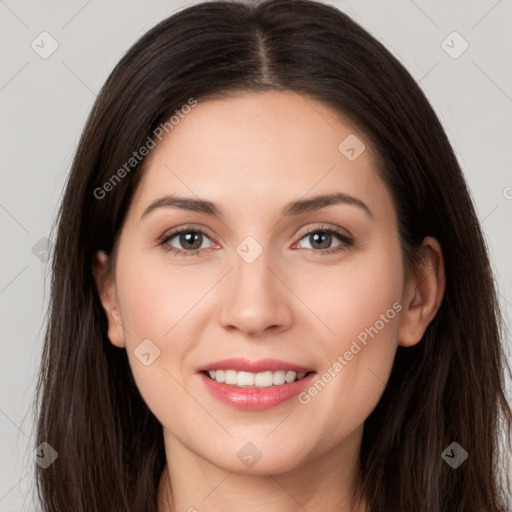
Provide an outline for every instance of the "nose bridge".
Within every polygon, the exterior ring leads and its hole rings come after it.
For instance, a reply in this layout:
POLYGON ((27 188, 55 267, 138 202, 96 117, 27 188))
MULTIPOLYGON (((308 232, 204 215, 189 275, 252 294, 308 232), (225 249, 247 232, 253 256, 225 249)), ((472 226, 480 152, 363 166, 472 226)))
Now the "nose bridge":
POLYGON ((274 266, 270 247, 261 245, 253 236, 248 236, 236 247, 233 260, 233 269, 229 274, 227 285, 228 289, 222 308, 221 321, 225 327, 231 326, 246 332, 253 332, 262 331, 269 327, 282 326, 290 321, 291 315, 285 296, 285 287, 270 269, 274 266))

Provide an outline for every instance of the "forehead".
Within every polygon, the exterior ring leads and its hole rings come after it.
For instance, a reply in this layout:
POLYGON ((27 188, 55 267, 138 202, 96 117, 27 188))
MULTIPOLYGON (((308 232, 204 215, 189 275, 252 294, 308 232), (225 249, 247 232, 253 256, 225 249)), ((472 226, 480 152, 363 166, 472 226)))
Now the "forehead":
POLYGON ((149 154, 145 161, 142 179, 134 197, 133 206, 139 216, 150 201, 169 193, 188 196, 194 195, 236 209, 254 213, 274 204, 279 206, 304 196, 338 192, 383 202, 391 200, 377 173, 372 149, 361 133, 326 105, 302 94, 272 91, 263 93, 244 93, 230 98, 201 101, 187 114, 183 114, 179 121, 149 154))

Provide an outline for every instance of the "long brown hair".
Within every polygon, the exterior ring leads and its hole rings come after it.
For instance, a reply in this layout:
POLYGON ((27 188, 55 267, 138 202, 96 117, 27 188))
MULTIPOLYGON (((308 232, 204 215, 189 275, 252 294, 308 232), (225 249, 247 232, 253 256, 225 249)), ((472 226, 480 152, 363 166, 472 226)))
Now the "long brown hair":
POLYGON ((320 101, 352 121, 372 144, 379 160, 378 172, 391 191, 399 219, 399 229, 405 262, 413 268, 415 249, 428 234, 441 242, 447 278, 444 300, 420 343, 411 348, 399 347, 389 381, 379 403, 365 422, 360 461, 359 490, 374 512, 504 512, 509 507, 510 485, 506 472, 508 457, 500 457, 500 438, 510 449, 512 414, 505 395, 505 378, 510 372, 501 343, 503 327, 486 246, 463 174, 438 118, 413 78, 390 52, 350 18, 332 6, 311 0, 270 0, 252 3, 220 0, 188 6, 155 26, 130 48, 107 79, 93 107, 80 140, 58 216, 52 263, 51 297, 35 405, 38 417, 36 446, 47 441, 59 456, 47 469, 36 465, 37 492, 44 511, 114 511, 149 512, 157 510, 157 488, 165 462, 162 426, 147 407, 134 382, 125 350, 114 347, 107 338, 107 323, 92 276, 92 255, 99 249, 111 252, 140 177, 141 163, 133 165, 102 199, 97 192, 151 136, 154 131, 192 98, 227 97, 233 91, 289 90, 320 101), (440 455, 455 441, 470 454, 467 460, 454 470, 440 455))

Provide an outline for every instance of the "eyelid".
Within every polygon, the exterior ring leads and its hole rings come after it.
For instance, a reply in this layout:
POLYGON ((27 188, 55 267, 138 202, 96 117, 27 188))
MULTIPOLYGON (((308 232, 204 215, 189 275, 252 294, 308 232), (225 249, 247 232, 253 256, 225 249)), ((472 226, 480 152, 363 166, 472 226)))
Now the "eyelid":
POLYGON ((313 232, 320 231, 331 231, 352 240, 354 238, 352 234, 346 229, 338 226, 325 224, 326 223, 321 223, 312 227, 308 227, 304 229, 298 237, 301 239, 305 236, 313 232))
POLYGON ((202 225, 192 224, 185 224, 185 225, 174 228, 169 229, 165 231, 163 235, 162 235, 157 239, 160 243, 179 234, 184 231, 192 231, 201 233, 205 234, 213 241, 217 243, 215 239, 216 237, 209 229, 202 225))

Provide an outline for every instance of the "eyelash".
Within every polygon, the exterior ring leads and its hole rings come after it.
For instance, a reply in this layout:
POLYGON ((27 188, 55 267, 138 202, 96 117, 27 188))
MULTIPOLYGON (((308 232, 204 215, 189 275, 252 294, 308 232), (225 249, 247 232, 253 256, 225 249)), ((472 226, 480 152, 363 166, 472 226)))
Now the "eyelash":
MULTIPOLYGON (((334 228, 318 227, 305 233, 300 237, 299 242, 304 238, 315 233, 320 233, 333 235, 337 236, 342 243, 334 248, 321 250, 307 249, 321 255, 331 255, 340 252, 353 245, 353 240, 341 231, 334 228)), ((200 229, 185 226, 175 230, 168 234, 165 234, 159 241, 159 245, 162 246, 165 251, 173 253, 177 256, 194 256, 199 254, 203 249, 198 249, 186 251, 169 246, 167 243, 181 233, 199 233, 206 236, 211 239, 206 232, 200 229)))

